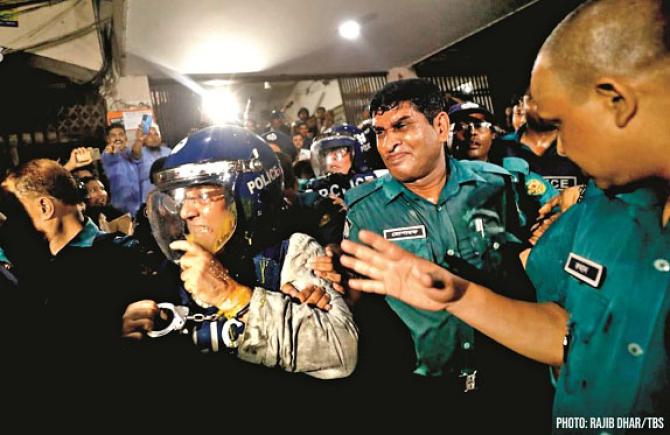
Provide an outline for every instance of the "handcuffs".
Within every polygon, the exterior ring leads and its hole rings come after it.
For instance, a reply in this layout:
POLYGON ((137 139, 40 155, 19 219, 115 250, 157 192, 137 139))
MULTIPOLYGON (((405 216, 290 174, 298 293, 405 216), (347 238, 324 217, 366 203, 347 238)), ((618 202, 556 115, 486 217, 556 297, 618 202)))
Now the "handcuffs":
MULTIPOLYGON (((177 305, 167 302, 157 304, 159 310, 169 311, 172 315, 172 319, 166 327, 160 330, 154 330, 147 332, 147 336, 154 338, 162 337, 174 331, 184 334, 189 332, 185 329, 187 322, 201 323, 207 321, 217 321, 221 316, 216 313, 210 315, 206 315, 201 313, 189 314, 190 310, 188 306, 177 305)), ((238 345, 238 339, 245 329, 245 324, 239 318, 248 310, 248 306, 243 309, 234 317, 226 319, 222 326, 222 338, 227 349, 236 349, 238 345)))

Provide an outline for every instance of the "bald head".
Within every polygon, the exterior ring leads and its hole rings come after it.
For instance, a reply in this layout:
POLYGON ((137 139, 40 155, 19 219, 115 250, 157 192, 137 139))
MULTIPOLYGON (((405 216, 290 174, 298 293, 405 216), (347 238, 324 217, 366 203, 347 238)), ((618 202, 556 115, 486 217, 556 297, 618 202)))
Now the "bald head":
POLYGON ((649 71, 662 65, 667 67, 670 57, 670 27, 667 22, 670 11, 670 0, 592 0, 579 7, 560 23, 545 42, 540 53, 559 74, 561 79, 568 82, 571 90, 592 84, 597 77, 606 75, 627 76, 643 70, 649 71))

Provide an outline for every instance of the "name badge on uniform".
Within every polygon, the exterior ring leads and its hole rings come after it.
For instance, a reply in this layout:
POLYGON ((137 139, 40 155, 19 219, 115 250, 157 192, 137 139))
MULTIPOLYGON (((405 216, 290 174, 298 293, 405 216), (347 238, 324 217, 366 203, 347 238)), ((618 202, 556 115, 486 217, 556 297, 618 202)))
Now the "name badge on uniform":
POLYGON ((397 240, 420 239, 426 239, 426 231, 424 225, 419 225, 417 226, 404 227, 398 228, 388 229, 384 230, 383 235, 386 240, 397 240))
POLYGON ((570 253, 564 268, 566 272, 581 281, 595 288, 600 287, 604 278, 605 267, 592 261, 573 253, 570 253))

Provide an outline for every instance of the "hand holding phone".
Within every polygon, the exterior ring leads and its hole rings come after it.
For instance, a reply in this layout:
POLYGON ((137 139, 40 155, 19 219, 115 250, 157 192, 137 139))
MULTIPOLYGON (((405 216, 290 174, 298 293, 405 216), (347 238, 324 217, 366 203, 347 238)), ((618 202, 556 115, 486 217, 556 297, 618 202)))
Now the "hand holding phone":
POLYGON ((92 161, 90 150, 90 148, 80 148, 75 150, 74 151, 74 155, 76 163, 86 163, 86 164, 92 161))
POLYGON ((96 148, 90 147, 85 148, 81 148, 77 149, 74 153, 75 159, 77 163, 84 163, 88 164, 100 159, 100 150, 96 148))
POLYGON ((143 134, 145 135, 149 134, 149 131, 152 125, 153 120, 152 119, 152 115, 150 114, 144 114, 142 117, 142 121, 141 125, 143 134))

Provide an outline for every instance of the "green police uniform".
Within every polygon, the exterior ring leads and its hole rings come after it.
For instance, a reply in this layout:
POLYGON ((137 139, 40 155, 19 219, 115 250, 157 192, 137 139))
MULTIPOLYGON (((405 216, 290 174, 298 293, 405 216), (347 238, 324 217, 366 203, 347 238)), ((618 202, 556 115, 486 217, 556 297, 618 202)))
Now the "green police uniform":
POLYGON ((622 417, 665 417, 666 431, 670 406, 668 355, 670 351, 670 226, 662 227, 661 218, 667 194, 667 186, 648 184, 626 193, 606 193, 592 186, 587 189, 584 200, 567 211, 540 240, 528 259, 527 272, 537 290, 538 300, 558 303, 570 313, 568 346, 565 363, 558 378, 554 403, 554 430, 558 433, 622 433, 641 424, 647 429, 658 429, 659 420, 627 419, 622 417), (563 418, 584 416, 587 420, 567 420, 563 418), (590 420, 590 417, 611 417, 611 420, 590 420))
POLYGON ((507 157, 502 160, 502 166, 511 173, 514 181, 522 184, 526 195, 534 198, 540 207, 556 196, 560 192, 550 183, 538 174, 530 170, 529 164, 525 160, 514 157, 507 157))
MULTIPOLYGON (((508 229, 519 225, 518 211, 514 201, 510 174, 500 166, 480 162, 449 159, 449 177, 435 205, 413 193, 389 174, 374 181, 351 190, 344 196, 349 208, 345 236, 357 242, 359 229, 367 229, 380 234, 412 253, 453 270, 453 261, 459 260, 481 271, 495 270, 503 262, 498 252, 505 243, 519 241, 508 229)), ((414 343, 417 362, 415 373, 428 376, 454 375, 472 370, 472 352, 474 348, 474 333, 471 327, 446 312, 431 312, 417 309, 388 296, 387 302, 409 329, 414 343)))

